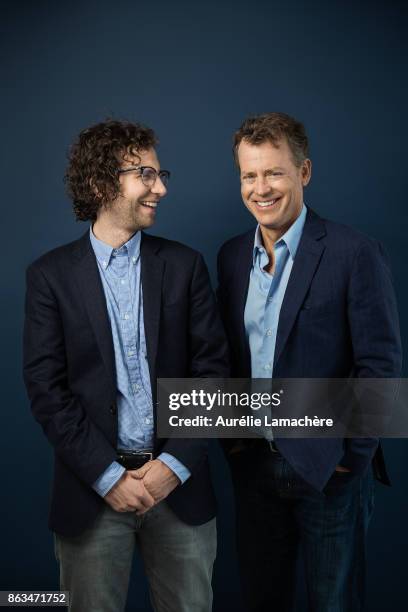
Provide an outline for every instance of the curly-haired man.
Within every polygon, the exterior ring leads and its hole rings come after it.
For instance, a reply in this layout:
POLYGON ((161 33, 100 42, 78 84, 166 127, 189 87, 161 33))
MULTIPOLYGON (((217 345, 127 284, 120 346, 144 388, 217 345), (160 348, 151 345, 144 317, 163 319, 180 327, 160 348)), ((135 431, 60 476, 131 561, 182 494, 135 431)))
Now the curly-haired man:
POLYGON ((82 238, 43 255, 28 268, 24 349, 24 376, 34 414, 55 450, 55 467, 50 522, 56 541, 56 552, 60 565, 61 588, 70 591, 70 609, 77 612, 105 611, 118 612, 124 609, 134 547, 137 543, 149 582, 153 609, 178 612, 209 611, 212 603, 211 578, 216 546, 215 509, 204 440, 157 439, 155 424, 156 377, 222 377, 227 375, 226 345, 202 256, 186 246, 142 233, 153 224, 161 200, 166 194, 169 172, 160 168, 155 149, 156 138, 152 130, 141 125, 110 120, 83 130, 71 150, 66 179, 77 219, 92 223, 82 238))

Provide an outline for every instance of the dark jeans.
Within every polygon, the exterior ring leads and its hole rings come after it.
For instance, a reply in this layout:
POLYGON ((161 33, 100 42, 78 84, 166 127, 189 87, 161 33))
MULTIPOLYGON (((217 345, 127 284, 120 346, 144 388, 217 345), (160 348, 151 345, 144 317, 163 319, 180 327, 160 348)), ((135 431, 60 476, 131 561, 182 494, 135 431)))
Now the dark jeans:
POLYGON ((299 476, 279 453, 272 453, 266 444, 231 455, 230 460, 236 498, 238 551, 244 595, 248 610, 252 612, 289 612, 294 610, 296 561, 300 545, 304 561, 310 612, 362 612, 364 599, 366 555, 366 534, 373 507, 374 487, 371 469, 362 478, 346 473, 335 472, 322 493, 316 491, 299 476))
POLYGON ((60 564, 60 589, 70 591, 70 612, 121 612, 125 609, 130 571, 136 545, 142 557, 149 584, 151 602, 155 612, 210 612, 212 608, 212 591, 211 582, 213 565, 216 553, 216 519, 202 525, 187 525, 177 517, 165 502, 161 502, 141 517, 132 512, 119 513, 112 510, 107 504, 93 525, 79 536, 73 537, 56 536, 55 541, 57 558, 60 564))

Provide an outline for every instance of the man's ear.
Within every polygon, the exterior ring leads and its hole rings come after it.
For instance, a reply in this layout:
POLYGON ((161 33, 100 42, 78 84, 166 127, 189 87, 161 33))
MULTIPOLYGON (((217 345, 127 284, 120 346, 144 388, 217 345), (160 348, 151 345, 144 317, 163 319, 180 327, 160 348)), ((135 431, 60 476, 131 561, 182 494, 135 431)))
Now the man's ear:
POLYGON ((312 169, 312 163, 310 159, 305 159, 302 164, 301 172, 302 178, 302 184, 304 187, 307 186, 310 181, 311 177, 312 169))

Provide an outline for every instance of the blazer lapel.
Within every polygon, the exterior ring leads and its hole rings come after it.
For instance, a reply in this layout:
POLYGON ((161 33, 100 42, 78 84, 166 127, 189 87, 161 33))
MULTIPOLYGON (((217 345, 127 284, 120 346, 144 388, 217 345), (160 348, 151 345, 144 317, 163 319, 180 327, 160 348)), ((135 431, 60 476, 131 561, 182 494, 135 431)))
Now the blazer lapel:
POLYGON ((159 244, 156 239, 146 234, 142 233, 141 252, 141 279, 143 298, 143 309, 148 361, 153 394, 156 386, 156 359, 158 343, 160 321, 162 286, 162 282, 165 264, 163 260, 156 254, 159 249, 159 244))
POLYGON ((89 231, 75 244, 74 254, 77 260, 77 267, 76 278, 88 313, 89 319, 109 377, 114 388, 116 389, 116 383, 115 364, 113 344, 111 329, 104 292, 96 260, 89 237, 89 231))
POLYGON ((314 212, 308 209, 306 221, 286 290, 280 313, 275 350, 274 365, 278 362, 279 358, 286 343, 300 308, 311 283, 319 263, 325 247, 324 243, 318 241, 326 234, 324 223, 321 218, 317 216, 314 212))

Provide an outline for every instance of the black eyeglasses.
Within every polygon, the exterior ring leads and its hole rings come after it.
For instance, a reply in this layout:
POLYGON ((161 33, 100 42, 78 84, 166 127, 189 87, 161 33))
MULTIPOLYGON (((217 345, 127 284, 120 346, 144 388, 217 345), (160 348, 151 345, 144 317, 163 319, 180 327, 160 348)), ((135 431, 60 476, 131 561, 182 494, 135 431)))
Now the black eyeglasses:
POLYGON ((155 183, 158 176, 166 188, 169 181, 170 175, 170 171, 166 170, 160 170, 158 173, 153 167, 145 166, 140 166, 138 167, 131 167, 124 169, 119 170, 119 174, 122 174, 136 171, 140 172, 140 176, 144 185, 148 187, 152 187, 155 183))

